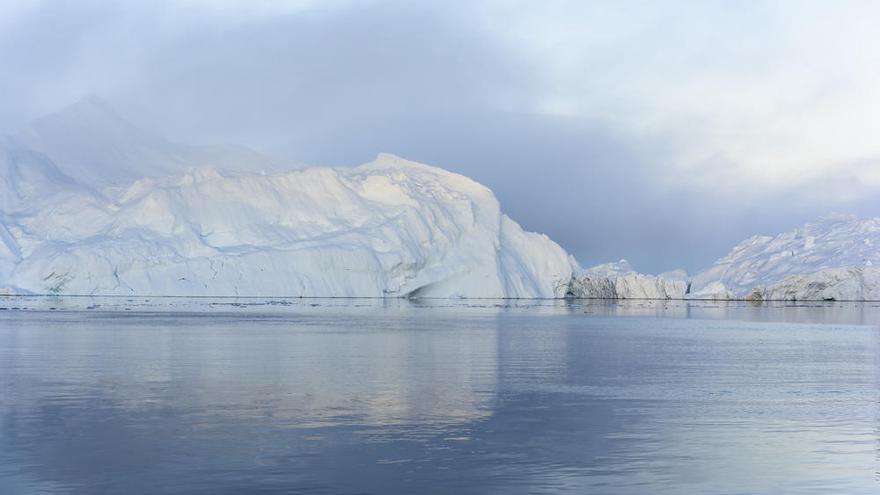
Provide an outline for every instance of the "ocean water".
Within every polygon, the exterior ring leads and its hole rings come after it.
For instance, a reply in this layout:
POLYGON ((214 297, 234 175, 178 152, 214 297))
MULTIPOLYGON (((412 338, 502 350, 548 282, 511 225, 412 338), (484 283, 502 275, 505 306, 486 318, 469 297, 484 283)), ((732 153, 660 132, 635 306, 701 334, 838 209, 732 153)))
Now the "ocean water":
POLYGON ((774 494, 797 493, 880 494, 880 307, 870 304, 764 305, 672 302, 588 303, 543 301, 427 301, 122 298, 0 298, 0 494, 205 493, 443 493, 774 494))

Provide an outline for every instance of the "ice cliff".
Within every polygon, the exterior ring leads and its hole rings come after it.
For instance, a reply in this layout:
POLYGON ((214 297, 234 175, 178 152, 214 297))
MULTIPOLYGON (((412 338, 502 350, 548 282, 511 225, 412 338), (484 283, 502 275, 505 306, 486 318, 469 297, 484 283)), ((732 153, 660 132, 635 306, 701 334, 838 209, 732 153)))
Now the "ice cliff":
POLYGON ((52 201, 4 212, 0 233, 0 271, 8 288, 37 293, 337 296, 562 297, 572 273, 566 252, 546 236, 526 232, 501 212, 492 191, 465 177, 384 154, 370 164, 349 169, 314 168, 271 175, 225 172, 207 167, 179 176, 136 181, 114 200, 78 187, 50 196, 52 201))

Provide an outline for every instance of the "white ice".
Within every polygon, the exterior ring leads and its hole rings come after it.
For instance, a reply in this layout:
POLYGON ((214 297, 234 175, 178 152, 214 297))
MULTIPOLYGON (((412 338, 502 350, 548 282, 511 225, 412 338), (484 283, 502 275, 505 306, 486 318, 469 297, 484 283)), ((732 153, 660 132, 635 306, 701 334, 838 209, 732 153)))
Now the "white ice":
POLYGON ((396 297, 406 296, 480 298, 598 298, 846 300, 880 299, 880 220, 834 216, 776 236, 756 236, 743 242, 708 269, 691 278, 683 270, 650 276, 636 272, 625 260, 583 270, 569 254, 545 235, 527 232, 503 213, 491 190, 462 175, 383 153, 370 163, 354 168, 301 167, 242 147, 181 145, 137 129, 96 98, 90 98, 39 120, 21 132, 0 139, 0 292, 36 294, 396 297))

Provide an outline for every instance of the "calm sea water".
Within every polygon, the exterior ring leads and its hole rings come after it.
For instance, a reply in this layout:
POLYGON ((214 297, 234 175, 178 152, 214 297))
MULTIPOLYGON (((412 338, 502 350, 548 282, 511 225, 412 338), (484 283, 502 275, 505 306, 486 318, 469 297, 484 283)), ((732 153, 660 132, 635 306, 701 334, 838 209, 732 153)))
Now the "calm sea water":
POLYGON ((598 493, 621 494, 704 493, 880 493, 880 309, 875 305, 843 304, 780 306, 731 304, 636 302, 630 304, 480 301, 472 303, 342 300, 0 299, 0 494, 224 493, 598 493))

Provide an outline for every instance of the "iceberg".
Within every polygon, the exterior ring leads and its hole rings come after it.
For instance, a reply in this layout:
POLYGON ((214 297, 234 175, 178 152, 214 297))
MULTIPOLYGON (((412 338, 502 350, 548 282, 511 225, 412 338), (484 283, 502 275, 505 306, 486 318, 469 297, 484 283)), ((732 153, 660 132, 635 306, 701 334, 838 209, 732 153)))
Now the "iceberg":
POLYGON ((296 167, 259 156, 256 152, 238 153, 239 159, 212 160, 225 149, 179 146, 135 129, 93 98, 37 122, 26 132, 0 141, 0 292, 15 293, 103 295, 208 295, 213 296, 550 298, 565 296, 573 269, 568 254, 547 236, 528 232, 501 212, 497 199, 488 188, 464 176, 383 153, 366 165, 352 168, 296 167))
POLYGON ((860 219, 851 215, 830 215, 796 229, 773 236, 754 236, 740 243, 710 267, 691 278, 682 269, 654 276, 637 273, 626 260, 596 266, 585 270, 575 269, 569 288, 569 297, 623 299, 688 299, 774 301, 854 301, 880 300, 880 218, 860 219))
POLYGON ((569 296, 576 298, 633 299, 683 299, 688 292, 688 274, 683 270, 678 270, 657 275, 648 275, 636 272, 627 260, 621 260, 617 262, 598 265, 585 270, 576 271, 569 286, 569 296))
POLYGON ((876 300, 880 299, 880 218, 860 219, 851 215, 832 215, 793 230, 773 236, 755 236, 744 241, 710 267, 693 278, 688 298, 803 301, 812 300, 876 300))
POLYGON ((502 212, 492 191, 464 176, 382 154, 374 162, 350 169, 314 168, 269 175, 226 171, 205 167, 180 176, 137 180, 114 200, 86 192, 66 194, 40 207, 4 214, 0 274, 5 274, 5 285, 31 293, 66 294, 92 294, 382 297, 387 296, 539 298, 564 296, 572 274, 568 254, 545 235, 526 232, 502 212))
POLYGON ((654 276, 637 273, 626 260, 596 266, 585 270, 575 269, 569 288, 570 297, 622 299, 667 299, 781 301, 853 301, 880 300, 880 218, 860 219, 851 215, 830 215, 798 228, 773 236, 754 236, 740 243, 710 267, 691 278, 682 269, 654 276))

